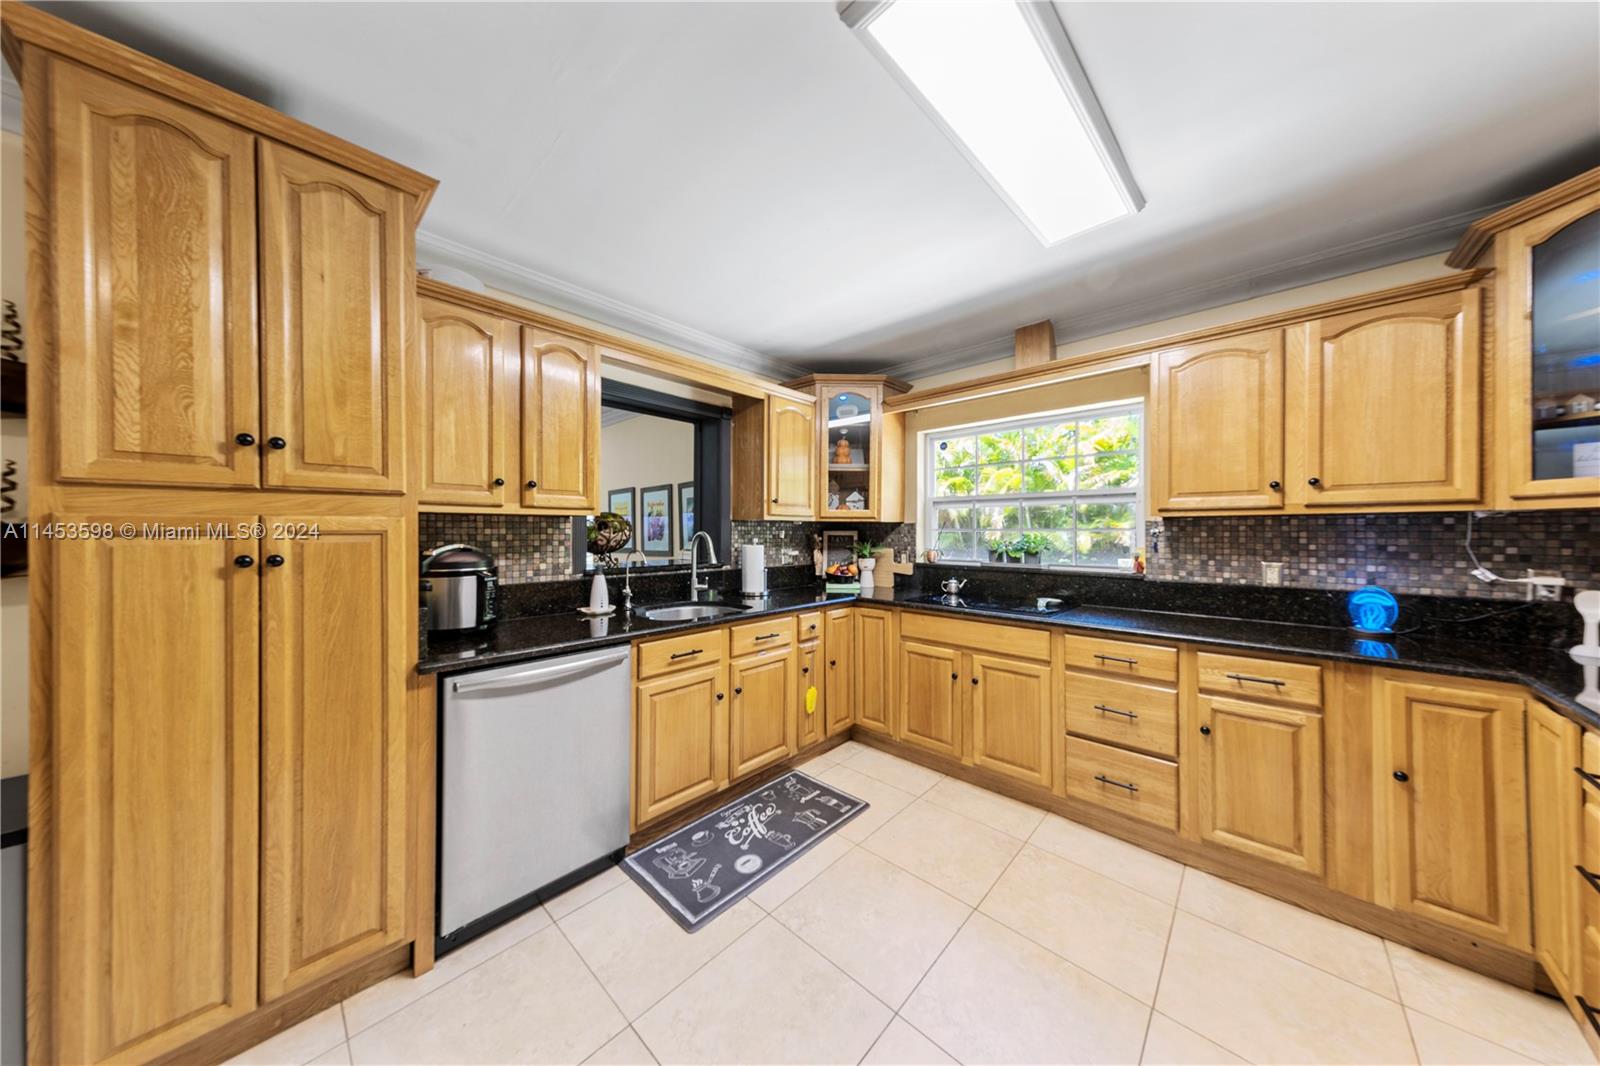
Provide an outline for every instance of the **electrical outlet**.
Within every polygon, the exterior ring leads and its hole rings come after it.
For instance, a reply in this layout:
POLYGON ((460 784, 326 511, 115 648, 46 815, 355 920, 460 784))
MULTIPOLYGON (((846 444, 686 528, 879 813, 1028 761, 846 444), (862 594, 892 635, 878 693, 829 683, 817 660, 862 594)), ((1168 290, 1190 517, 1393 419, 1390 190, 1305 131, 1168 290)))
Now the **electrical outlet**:
POLYGON ((1261 565, 1262 577, 1262 584, 1269 586, 1278 586, 1282 584, 1282 573, 1283 563, 1262 561, 1261 565))
POLYGON ((1554 601, 1560 598, 1562 589, 1566 584, 1566 579, 1557 574, 1529 569, 1525 577, 1526 598, 1530 601, 1554 601))

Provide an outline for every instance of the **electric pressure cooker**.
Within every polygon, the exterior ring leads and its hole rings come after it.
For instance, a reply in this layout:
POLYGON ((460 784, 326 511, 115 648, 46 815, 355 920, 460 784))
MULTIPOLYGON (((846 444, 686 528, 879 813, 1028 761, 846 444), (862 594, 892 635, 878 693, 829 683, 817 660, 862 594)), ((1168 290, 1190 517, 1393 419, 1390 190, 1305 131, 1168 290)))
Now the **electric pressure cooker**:
POLYGON ((483 629, 495 620, 498 578, 497 567, 492 556, 466 544, 448 544, 423 552, 421 563, 422 597, 428 610, 429 631, 483 629))

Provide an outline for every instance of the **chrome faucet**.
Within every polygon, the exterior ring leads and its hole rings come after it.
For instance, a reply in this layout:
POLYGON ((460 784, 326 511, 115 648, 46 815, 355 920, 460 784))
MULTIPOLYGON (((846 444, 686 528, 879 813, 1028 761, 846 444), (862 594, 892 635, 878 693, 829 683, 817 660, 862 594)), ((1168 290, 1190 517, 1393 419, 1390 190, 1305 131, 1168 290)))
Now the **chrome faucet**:
POLYGON ((689 545, 691 568, 690 600, 698 599, 698 593, 709 589, 709 582, 701 582, 698 573, 699 560, 698 545, 703 537, 706 545, 708 565, 715 566, 719 565, 712 540, 707 531, 702 530, 695 533, 689 545))
POLYGON ((624 617, 630 617, 632 613, 631 568, 633 557, 637 555, 648 564, 648 558, 637 546, 624 557, 625 577, 625 585, 623 593, 624 599, 623 611, 624 617))

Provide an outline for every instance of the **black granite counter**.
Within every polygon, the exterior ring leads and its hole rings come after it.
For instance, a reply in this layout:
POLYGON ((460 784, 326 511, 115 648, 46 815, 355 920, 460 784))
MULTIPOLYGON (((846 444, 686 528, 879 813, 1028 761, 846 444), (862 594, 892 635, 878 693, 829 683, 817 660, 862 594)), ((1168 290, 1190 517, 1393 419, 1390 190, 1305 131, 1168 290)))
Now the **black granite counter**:
POLYGON ((1586 725, 1600 730, 1600 693, 1595 684, 1600 664, 1580 664, 1563 650, 1432 635, 1398 635, 1386 640, 1365 638, 1348 628, 1202 614, 1081 604, 1050 612, 993 603, 946 603, 915 585, 850 594, 826 594, 816 586, 775 591, 755 602, 725 593, 707 594, 705 602, 753 603, 752 609, 717 619, 682 622, 650 622, 639 615, 592 620, 570 612, 504 620, 483 634, 431 636, 418 668, 423 673, 447 672, 529 660, 773 614, 855 601, 909 609, 1111 633, 1134 638, 1185 641, 1235 649, 1352 662, 1523 684, 1553 707, 1586 725))

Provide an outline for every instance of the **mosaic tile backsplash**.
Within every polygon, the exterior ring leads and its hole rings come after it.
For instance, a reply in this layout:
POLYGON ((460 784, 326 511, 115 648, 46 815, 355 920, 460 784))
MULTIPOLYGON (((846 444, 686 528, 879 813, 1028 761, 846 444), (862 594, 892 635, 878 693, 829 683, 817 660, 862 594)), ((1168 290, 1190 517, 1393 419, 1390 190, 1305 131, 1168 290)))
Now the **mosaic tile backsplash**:
MULTIPOLYGON (((1522 585, 1482 583, 1469 575, 1474 566, 1464 547, 1469 516, 1465 511, 1387 514, 1170 518, 1149 524, 1147 535, 1147 574, 1159 580, 1263 584, 1262 562, 1282 562, 1281 584, 1299 588, 1344 589, 1378 583, 1396 593, 1508 599, 1524 599, 1522 585)), ((1523 577, 1528 569, 1557 573, 1579 588, 1600 588, 1600 510, 1556 510, 1491 514, 1473 521, 1473 548, 1481 563, 1504 578, 1523 577)))

